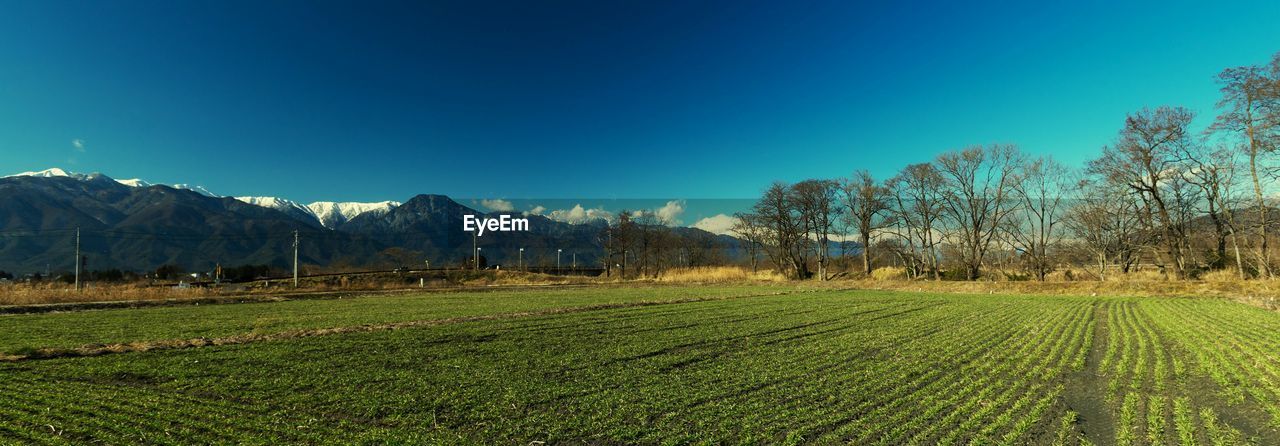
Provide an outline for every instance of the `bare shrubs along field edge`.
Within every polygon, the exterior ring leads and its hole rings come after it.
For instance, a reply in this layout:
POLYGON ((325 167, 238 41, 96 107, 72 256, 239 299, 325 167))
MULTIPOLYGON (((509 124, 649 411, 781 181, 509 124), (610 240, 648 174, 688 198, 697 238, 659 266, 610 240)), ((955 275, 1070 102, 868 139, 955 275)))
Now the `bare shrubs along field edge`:
POLYGON ((408 294, 354 298, 0 315, 0 351, 16 360, 0 364, 0 443, 72 444, 347 443, 547 444, 688 443, 1185 445, 1275 444, 1280 432, 1280 314, 1220 299, 982 295, 798 288, 792 284, 695 285, 408 294), (124 353, 42 359, 40 352, 71 352, 95 346, 124 353), (173 340, 211 340, 173 347, 173 340))

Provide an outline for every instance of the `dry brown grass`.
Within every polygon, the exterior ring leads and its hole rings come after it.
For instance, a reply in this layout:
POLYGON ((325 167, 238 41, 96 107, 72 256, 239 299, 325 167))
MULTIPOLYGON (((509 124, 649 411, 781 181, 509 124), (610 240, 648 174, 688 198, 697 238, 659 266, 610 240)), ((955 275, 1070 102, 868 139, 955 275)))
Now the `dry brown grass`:
POLYGON ((719 283, 742 282, 779 282, 787 280, 772 270, 753 272, 746 268, 734 266, 721 266, 719 267, 700 267, 671 269, 663 271, 657 279, 658 282, 677 283, 719 283))
POLYGON ((1214 270, 1201 275, 1200 279, 1206 282, 1220 283, 1233 282, 1242 280, 1240 272, 1233 268, 1232 269, 1214 270))
POLYGON ((468 279, 460 281, 462 284, 472 286, 539 285, 556 285, 594 283, 596 278, 580 276, 564 276, 513 271, 497 271, 492 274, 480 274, 468 279))
POLYGON ((1033 281, 977 281, 973 282, 919 280, 843 281, 844 286, 858 288, 926 292, 944 292, 980 294, 1065 295, 1098 296, 1167 297, 1212 297, 1229 299, 1273 310, 1280 309, 1280 281, 1250 280, 1217 280, 1169 281, 1160 276, 1159 280, 1144 280, 1132 277, 1105 281, 1088 280, 1039 282, 1033 281))
MULTIPOLYGON (((930 292, 950 292, 984 294, 1006 294, 1112 296, 1189 296, 1226 298, 1270 309, 1280 308, 1280 281, 1255 280, 1241 281, 1235 271, 1219 271, 1207 273, 1198 281, 1172 281, 1156 271, 1149 270, 1124 274, 1107 274, 1108 281, 1098 281, 1085 271, 1060 270, 1050 274, 1045 282, 1027 281, 954 281, 906 280, 903 268, 877 268, 869 278, 849 278, 826 282, 813 281, 793 282, 799 287, 819 289, 854 288, 930 292)), ((418 288, 418 283, 386 278, 303 280, 301 288, 293 289, 288 281, 260 282, 225 289, 191 288, 180 289, 171 286, 115 285, 94 284, 79 293, 67 284, 0 284, 0 305, 19 305, 90 302, 191 299, 226 296, 272 296, 287 293, 307 293, 409 290, 418 288)), ((753 273, 747 268, 731 266, 673 269, 665 271, 656 279, 629 279, 549 275, 509 271, 461 272, 426 282, 427 289, 459 287, 615 284, 638 283, 739 283, 788 282, 786 278, 771 269, 753 273)))
POLYGON ((52 303, 110 301, 137 300, 155 300, 193 298, 212 296, 218 293, 204 288, 190 288, 180 289, 172 287, 154 286, 146 286, 134 284, 108 285, 92 285, 80 291, 75 290, 73 286, 60 283, 44 283, 40 284, 13 284, 0 286, 0 305, 22 305, 52 303))
POLYGON ((882 267, 872 270, 870 277, 873 280, 881 281, 890 280, 905 280, 907 276, 907 272, 905 267, 894 267, 882 267))
MULTIPOLYGON (((297 288, 293 288, 291 280, 256 281, 239 284, 229 284, 223 287, 179 288, 172 285, 124 284, 91 283, 79 292, 71 285, 62 283, 12 284, 0 285, 0 305, 25 305, 125 301, 177 300, 229 296, 264 296, 299 293, 355 292, 367 291, 371 292, 416 289, 420 288, 418 279, 394 274, 376 275, 353 274, 303 278, 297 288)), ((460 286, 558 285, 592 283, 598 279, 578 276, 561 276, 503 271, 450 271, 439 277, 428 278, 423 284, 427 288, 450 288, 460 286)))

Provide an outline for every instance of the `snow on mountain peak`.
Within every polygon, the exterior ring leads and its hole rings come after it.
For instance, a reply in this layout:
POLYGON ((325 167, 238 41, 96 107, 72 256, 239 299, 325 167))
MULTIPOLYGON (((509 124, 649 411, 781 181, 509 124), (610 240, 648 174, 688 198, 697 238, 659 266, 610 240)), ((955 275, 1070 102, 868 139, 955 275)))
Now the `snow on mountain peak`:
POLYGON ((185 184, 173 184, 171 187, 175 189, 179 189, 188 190, 198 193, 205 196, 217 198, 219 196, 209 191, 203 187, 198 185, 192 185, 183 183, 185 184))
POLYGON ((234 198, 242 202, 266 208, 278 210, 297 219, 318 223, 319 220, 313 211, 308 207, 293 201, 276 197, 263 197, 243 196, 234 198))
POLYGON ((53 177, 82 177, 83 175, 68 172, 60 168, 54 167, 43 171, 26 172, 10 175, 5 176, 7 177, 20 177, 24 176, 35 177, 42 177, 46 178, 53 177))
POLYGON ((365 203, 359 202, 314 202, 307 206, 324 227, 334 228, 364 213, 374 213, 378 215, 385 214, 402 203, 391 201, 365 203))
MULTIPOLYGON (((328 201, 316 202, 306 205, 278 197, 264 197, 242 196, 233 198, 245 203, 281 211, 294 217, 308 221, 315 221, 328 228, 334 228, 364 213, 384 214, 402 204, 396 201, 366 202, 332 202, 328 201)), ((112 179, 100 174, 85 175, 67 171, 60 168, 55 167, 41 171, 24 172, 3 177, 40 177, 44 178, 59 177, 66 177, 82 180, 94 180, 102 177, 129 187, 140 188, 152 186, 156 184, 137 178, 120 180, 112 179)), ((201 186, 188 184, 171 184, 172 188, 192 191, 215 199, 220 197, 201 186)))
POLYGON ((276 197, 265 197, 243 196, 234 198, 243 202, 269 208, 295 208, 307 213, 312 213, 310 209, 305 206, 293 201, 276 197))

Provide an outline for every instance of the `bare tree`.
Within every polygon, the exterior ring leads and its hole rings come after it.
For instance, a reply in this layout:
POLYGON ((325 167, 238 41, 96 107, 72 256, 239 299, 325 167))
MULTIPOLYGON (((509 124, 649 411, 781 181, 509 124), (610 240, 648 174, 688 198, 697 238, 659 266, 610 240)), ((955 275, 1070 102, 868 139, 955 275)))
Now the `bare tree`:
POLYGON ((937 248, 938 240, 936 236, 937 225, 942 215, 942 191, 945 181, 942 175, 933 164, 921 163, 907 166, 897 175, 888 181, 892 203, 891 210, 895 217, 893 221, 901 228, 897 235, 906 243, 907 251, 912 254, 912 262, 924 265, 936 281, 941 279, 937 248))
POLYGON ((813 243, 806 243, 814 249, 817 258, 819 279, 824 281, 828 279, 827 271, 829 263, 829 244, 839 212, 839 208, 835 206, 836 201, 837 185, 835 181, 827 180, 805 180, 792 186, 792 201, 799 214, 804 230, 806 239, 813 243))
POLYGON ((1232 209, 1235 203, 1234 196, 1237 162, 1234 151, 1224 147, 1212 148, 1203 144, 1192 145, 1184 154, 1183 158, 1188 168, 1182 170, 1182 174, 1188 183, 1195 185, 1200 191, 1202 208, 1196 210, 1209 218, 1214 230, 1214 259, 1209 265, 1214 268, 1223 268, 1232 256, 1240 275, 1244 279, 1244 270, 1237 236, 1237 223, 1232 209), (1228 240, 1232 241, 1233 255, 1229 255, 1227 251, 1228 240))
POLYGON ((976 280, 979 276, 983 260, 1002 223, 1014 207, 1009 201, 1010 186, 1014 183, 1020 155, 1015 145, 992 145, 987 147, 975 146, 942 154, 935 160, 938 170, 946 180, 942 195, 943 208, 951 224, 949 233, 954 240, 967 280, 976 280))
POLYGON ((754 207, 754 211, 766 233, 764 251, 781 273, 796 278, 807 278, 810 274, 808 268, 805 226, 794 205, 790 186, 781 182, 775 182, 767 189, 754 207))
POLYGON ((1258 269, 1269 280, 1272 276, 1268 247, 1268 212, 1261 179, 1262 158, 1274 152, 1280 139, 1280 52, 1273 60, 1269 70, 1261 66, 1244 66, 1225 69, 1218 76, 1222 97, 1216 106, 1222 110, 1210 130, 1240 137, 1243 141, 1242 148, 1247 158, 1249 172, 1253 188, 1256 221, 1258 269))
POLYGON ((759 254, 762 248, 765 238, 767 234, 761 218, 757 214, 743 213, 739 212, 734 214, 735 222, 729 231, 742 241, 742 245, 748 255, 753 273, 758 271, 759 254))
POLYGON ((1127 273, 1136 262, 1145 242, 1144 235, 1148 233, 1140 222, 1140 204, 1133 191, 1126 186, 1083 180, 1077 183, 1074 204, 1070 208, 1064 222, 1076 240, 1088 250, 1097 263, 1099 280, 1106 280, 1108 266, 1113 262, 1118 265, 1122 273, 1127 273))
POLYGON ((885 224, 884 215, 889 208, 887 188, 877 183, 874 178, 868 171, 861 170, 854 173, 852 177, 841 181, 840 186, 842 203, 846 211, 845 218, 858 232, 862 248, 863 272, 868 275, 872 272, 871 255, 871 240, 875 232, 880 230, 885 224))
POLYGON ((1138 193, 1144 204, 1143 212, 1149 216, 1145 221, 1160 234, 1163 247, 1158 252, 1177 279, 1185 278, 1184 237, 1171 211, 1171 198, 1166 190, 1172 178, 1178 177, 1180 153, 1188 142, 1188 127, 1195 114, 1185 108, 1163 106, 1155 109, 1144 109, 1128 116, 1115 144, 1104 148, 1101 158, 1090 161, 1088 169, 1113 183, 1125 185, 1138 193))
POLYGON ((1014 198, 1018 202, 1017 215, 1021 217, 1010 219, 1010 241, 1016 250, 1026 256, 1031 270, 1037 280, 1044 281, 1052 266, 1050 259, 1050 249, 1061 240, 1059 232, 1063 209, 1062 204, 1063 196, 1068 186, 1067 168, 1049 157, 1029 160, 1022 169, 1022 176, 1011 184, 1014 198))
POLYGON ((635 223, 631 221, 632 212, 622 208, 618 213, 616 221, 612 222, 605 230, 601 237, 605 241, 606 253, 605 259, 607 271, 611 271, 613 265, 620 268, 619 274, 624 280, 627 276, 627 261, 635 240, 638 231, 635 223))
POLYGON ((1184 277, 1190 278, 1192 270, 1198 269, 1202 263, 1197 255, 1198 251, 1194 249, 1192 245, 1196 227, 1194 219, 1198 216, 1198 212, 1203 199, 1200 188, 1187 179, 1185 159, 1177 175, 1171 175, 1167 180, 1166 186, 1170 216, 1181 254, 1182 261, 1180 265, 1184 272, 1184 277))

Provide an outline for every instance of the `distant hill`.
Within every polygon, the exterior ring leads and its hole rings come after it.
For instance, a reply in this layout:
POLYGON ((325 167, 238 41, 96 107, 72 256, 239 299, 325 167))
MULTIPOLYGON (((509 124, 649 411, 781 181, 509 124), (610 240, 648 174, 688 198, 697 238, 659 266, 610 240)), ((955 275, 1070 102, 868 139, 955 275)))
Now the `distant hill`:
MULTIPOLYGON (((0 270, 24 272, 73 269, 75 228, 81 228, 81 253, 88 257, 88 269, 150 270, 165 264, 177 264, 192 270, 208 270, 215 264, 268 264, 285 267, 292 259, 292 231, 297 230, 311 235, 326 230, 318 224, 302 221, 276 210, 245 203, 232 198, 215 198, 191 191, 160 185, 130 188, 101 174, 83 177, 7 177, 0 180, 0 270)), ((324 264, 344 258, 359 259, 372 257, 384 247, 343 234, 334 232, 303 246, 300 255, 302 262, 324 264)))
MULTIPOLYGON (((18 273, 71 270, 74 266, 75 228, 81 228, 81 250, 91 270, 110 269, 149 271, 166 264, 176 264, 189 271, 209 271, 217 264, 231 266, 262 263, 285 269, 292 264, 293 231, 300 233, 300 262, 306 264, 353 269, 381 266, 418 266, 429 259, 433 266, 459 265, 471 258, 473 235, 462 228, 463 215, 497 217, 500 213, 482 213, 442 195, 417 195, 405 202, 357 203, 318 202, 307 206, 274 197, 218 197, 198 186, 171 187, 138 180, 118 181, 101 174, 80 175, 53 169, 0 178, 0 270, 18 273)), ((527 265, 554 266, 557 249, 566 268, 576 256, 579 266, 599 266, 606 221, 598 219, 574 225, 537 215, 507 214, 530 220, 529 232, 488 233, 474 239, 486 263, 514 267, 522 256, 527 265)), ((673 228, 673 232, 695 243, 715 243, 731 256, 736 250, 737 240, 693 228, 673 228)))

